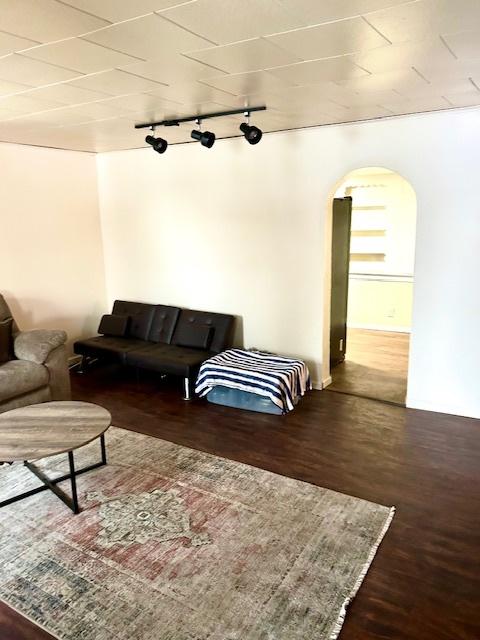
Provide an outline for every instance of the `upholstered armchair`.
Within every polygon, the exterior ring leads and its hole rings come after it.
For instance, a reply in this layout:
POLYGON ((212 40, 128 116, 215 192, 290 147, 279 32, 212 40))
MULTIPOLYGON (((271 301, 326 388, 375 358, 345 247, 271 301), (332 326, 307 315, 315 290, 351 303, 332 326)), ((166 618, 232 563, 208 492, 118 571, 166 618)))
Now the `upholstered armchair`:
MULTIPOLYGON (((13 318, 12 323, 12 341, 13 351, 9 360, 0 364, 0 412, 27 405, 55 400, 70 400, 70 379, 65 344, 67 337, 65 331, 55 330, 42 330, 20 331, 13 318)), ((0 323, 13 317, 10 310, 2 295, 0 295, 0 323)))

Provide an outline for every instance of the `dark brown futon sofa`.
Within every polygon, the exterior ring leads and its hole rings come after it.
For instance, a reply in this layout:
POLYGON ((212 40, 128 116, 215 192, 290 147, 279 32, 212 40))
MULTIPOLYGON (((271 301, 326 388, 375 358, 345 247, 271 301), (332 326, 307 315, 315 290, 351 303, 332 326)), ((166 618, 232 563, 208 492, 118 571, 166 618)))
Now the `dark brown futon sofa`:
POLYGON ((81 370, 84 371, 90 360, 95 359, 119 363, 125 365, 183 377, 185 392, 184 399, 190 399, 192 382, 196 377, 201 364, 210 357, 230 347, 232 343, 234 316, 230 315, 185 309, 170 306, 149 304, 129 301, 116 300, 113 306, 112 314, 103 316, 98 331, 100 335, 75 342, 74 352, 82 356, 81 370))

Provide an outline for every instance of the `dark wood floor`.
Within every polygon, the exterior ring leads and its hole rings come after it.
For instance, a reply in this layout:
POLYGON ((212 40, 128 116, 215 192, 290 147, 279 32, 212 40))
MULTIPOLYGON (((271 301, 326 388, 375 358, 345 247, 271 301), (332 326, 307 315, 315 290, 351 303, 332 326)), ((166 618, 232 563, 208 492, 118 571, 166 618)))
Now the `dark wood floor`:
MULTIPOLYGON (((74 376, 74 398, 102 404, 112 412, 114 424, 236 460, 376 502, 397 507, 397 513, 361 588, 350 607, 340 640, 400 639, 409 640, 479 640, 480 633, 480 421, 407 409, 357 397, 325 391, 312 391, 289 416, 283 417, 269 416, 220 407, 198 400, 187 403, 180 399, 180 390, 145 377, 138 386, 132 375, 105 369, 91 372, 84 377, 74 376)), ((0 609, 0 639, 5 640, 45 640, 51 637, 1 604, 0 609)))

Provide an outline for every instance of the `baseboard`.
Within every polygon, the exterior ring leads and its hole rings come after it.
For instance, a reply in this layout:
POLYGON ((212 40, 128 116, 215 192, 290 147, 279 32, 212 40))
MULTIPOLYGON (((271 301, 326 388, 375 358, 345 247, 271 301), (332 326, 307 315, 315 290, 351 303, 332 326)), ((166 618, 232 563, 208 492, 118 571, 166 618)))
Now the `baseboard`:
POLYGON ((329 377, 320 381, 316 380, 312 380, 312 383, 313 389, 318 390, 322 390, 330 384, 332 383, 332 379, 330 375, 329 377))
POLYGON ((413 399, 407 397, 406 407, 411 409, 427 411, 469 418, 480 419, 480 411, 470 411, 461 407, 438 404, 434 405, 413 399))
POLYGON ((360 329, 377 331, 407 333, 411 333, 411 327, 399 325, 393 325, 371 324, 364 324, 348 323, 346 328, 356 329, 360 329))

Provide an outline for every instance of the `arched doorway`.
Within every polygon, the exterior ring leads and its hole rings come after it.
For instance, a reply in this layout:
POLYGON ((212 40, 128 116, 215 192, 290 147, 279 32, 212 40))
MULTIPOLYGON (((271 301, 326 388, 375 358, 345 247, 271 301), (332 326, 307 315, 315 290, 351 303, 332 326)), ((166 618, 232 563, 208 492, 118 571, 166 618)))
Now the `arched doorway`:
POLYGON ((408 373, 408 358, 412 319, 416 217, 416 197, 412 186, 396 172, 380 167, 366 167, 351 172, 337 185, 332 203, 331 228, 331 262, 329 359, 331 380, 330 390, 404 405, 406 400, 408 373))

